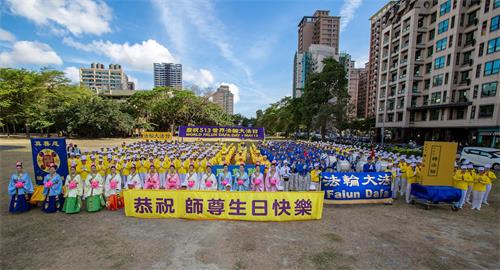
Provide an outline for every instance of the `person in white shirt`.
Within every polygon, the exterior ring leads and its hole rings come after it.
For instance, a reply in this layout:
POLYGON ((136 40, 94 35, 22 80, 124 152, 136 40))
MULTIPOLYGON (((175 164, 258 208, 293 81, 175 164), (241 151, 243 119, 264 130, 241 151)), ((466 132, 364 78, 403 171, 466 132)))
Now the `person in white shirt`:
POLYGON ((284 191, 289 191, 290 183, 290 176, 291 170, 289 166, 288 165, 288 161, 286 160, 285 159, 282 167, 281 167, 279 172, 283 180, 284 191))

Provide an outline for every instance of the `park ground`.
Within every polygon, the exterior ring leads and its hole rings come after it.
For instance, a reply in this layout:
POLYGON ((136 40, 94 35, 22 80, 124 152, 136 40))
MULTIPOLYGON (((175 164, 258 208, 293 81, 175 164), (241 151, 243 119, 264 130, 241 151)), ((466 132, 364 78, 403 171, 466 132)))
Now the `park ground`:
MULTIPOLYGON (((317 221, 283 222, 202 221, 175 219, 139 219, 125 217, 123 211, 111 212, 107 211, 91 214, 84 212, 74 215, 67 215, 62 213, 44 214, 38 209, 19 215, 9 215, 7 188, 9 175, 15 170, 14 161, 23 160, 27 171, 33 176, 31 152, 28 139, 0 138, 0 258, 0 269, 245 269, 467 269, 500 269, 500 216, 499 183, 495 183, 489 206, 484 206, 479 213, 468 208, 454 213, 447 206, 437 207, 427 210, 415 205, 406 205, 400 198, 392 205, 369 205, 325 206, 322 219, 317 221)), ((105 146, 119 145, 124 140, 112 139, 70 140, 85 150, 105 146)))

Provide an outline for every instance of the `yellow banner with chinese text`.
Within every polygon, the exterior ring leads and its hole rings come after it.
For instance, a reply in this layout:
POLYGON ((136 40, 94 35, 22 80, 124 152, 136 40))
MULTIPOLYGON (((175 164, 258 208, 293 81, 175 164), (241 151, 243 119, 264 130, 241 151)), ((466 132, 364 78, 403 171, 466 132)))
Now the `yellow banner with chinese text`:
POLYGON ((141 135, 142 139, 147 140, 171 140, 172 138, 172 133, 170 132, 142 132, 141 135))
POLYGON ((174 218, 197 219, 241 220, 252 221, 286 221, 322 219, 324 193, 319 191, 315 192, 253 192, 249 191, 243 192, 209 191, 167 190, 124 190, 125 216, 144 218, 174 218))

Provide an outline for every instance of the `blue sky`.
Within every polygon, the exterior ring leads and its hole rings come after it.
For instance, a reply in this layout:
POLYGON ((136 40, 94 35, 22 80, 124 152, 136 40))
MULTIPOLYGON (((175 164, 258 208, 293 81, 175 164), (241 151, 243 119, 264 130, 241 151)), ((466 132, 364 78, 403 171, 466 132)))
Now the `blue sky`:
POLYGON ((36 69, 46 66, 65 71, 68 77, 74 81, 78 81, 78 68, 89 66, 91 62, 118 63, 123 66, 130 80, 135 81, 139 89, 151 89, 153 85, 152 62, 174 62, 183 64, 183 78, 185 88, 196 85, 202 88, 215 88, 222 83, 228 84, 236 97, 235 112, 254 117, 256 109, 264 109, 271 103, 291 94, 293 57, 297 47, 297 24, 304 15, 312 15, 316 9, 330 10, 332 15, 342 16, 342 24, 339 50, 349 52, 360 67, 367 61, 369 48, 369 17, 387 2, 379 0, 287 1, 228 0, 220 1, 198 0, 144 0, 108 1, 84 0, 74 1, 0 0, 0 66, 36 69))

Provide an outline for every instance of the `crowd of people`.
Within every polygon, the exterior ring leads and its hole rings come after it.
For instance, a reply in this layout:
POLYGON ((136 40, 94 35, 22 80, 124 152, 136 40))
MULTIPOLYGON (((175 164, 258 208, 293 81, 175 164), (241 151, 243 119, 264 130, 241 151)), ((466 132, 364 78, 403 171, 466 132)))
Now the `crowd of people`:
MULTIPOLYGON (((420 181, 422 161, 420 157, 402 155, 350 145, 320 142, 273 141, 247 144, 243 143, 205 143, 200 141, 191 143, 173 142, 143 141, 110 148, 103 148, 85 152, 81 152, 79 148, 70 144, 68 148, 68 161, 69 174, 65 176, 57 175, 57 164, 50 164, 49 173, 44 177, 42 191, 37 193, 29 176, 24 170, 21 162, 16 163, 17 172, 12 175, 9 185, 9 192, 11 199, 9 210, 14 213, 27 211, 30 207, 29 202, 42 202, 42 210, 49 213, 60 211, 67 213, 78 213, 83 206, 89 212, 99 211, 105 207, 111 211, 124 207, 122 191, 126 189, 204 190, 245 191, 291 191, 320 190, 321 172, 389 172, 392 179, 392 197, 404 196, 407 203, 411 202, 411 185, 420 181), (222 170, 216 174, 212 168, 215 164, 222 166, 222 170), (239 169, 235 172, 229 170, 229 165, 237 165, 239 169), (247 170, 247 162, 252 168, 247 170)), ((472 194, 472 209, 480 210, 481 204, 486 204, 492 180, 496 179, 496 175, 491 171, 489 166, 475 170, 472 164, 463 164, 453 177, 455 187, 462 191, 462 197, 456 206, 462 208, 465 202, 469 202, 472 194)))

